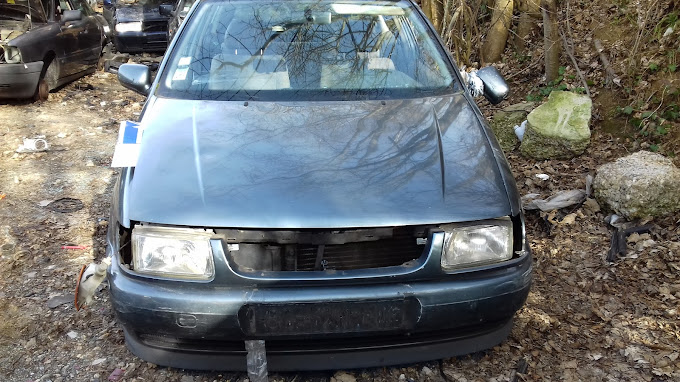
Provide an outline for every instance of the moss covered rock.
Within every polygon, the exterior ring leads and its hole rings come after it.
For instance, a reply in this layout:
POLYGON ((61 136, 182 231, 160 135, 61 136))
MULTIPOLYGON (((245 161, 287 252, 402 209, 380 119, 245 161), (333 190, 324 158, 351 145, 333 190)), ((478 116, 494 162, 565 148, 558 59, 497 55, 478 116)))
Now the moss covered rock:
POLYGON ((511 105, 494 114, 493 118, 490 123, 490 126, 494 133, 501 147, 504 152, 509 152, 515 149, 520 142, 517 137, 514 130, 514 126, 519 125, 526 119, 529 112, 536 106, 532 103, 521 103, 519 104, 511 105))
POLYGON ((592 100, 586 96, 564 91, 553 91, 550 95, 547 102, 534 110, 528 115, 528 122, 523 141, 520 147, 522 154, 539 160, 552 159, 568 159, 582 154, 589 144, 591 134, 589 126, 592 110, 592 100))

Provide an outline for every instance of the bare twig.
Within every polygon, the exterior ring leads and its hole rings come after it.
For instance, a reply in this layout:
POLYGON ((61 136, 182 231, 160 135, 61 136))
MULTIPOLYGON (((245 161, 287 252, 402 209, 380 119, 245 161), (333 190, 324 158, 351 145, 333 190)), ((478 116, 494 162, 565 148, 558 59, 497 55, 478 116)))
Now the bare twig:
POLYGON ((518 76, 532 69, 537 69, 541 64, 542 59, 544 56, 544 54, 540 54, 542 55, 537 59, 532 61, 532 63, 521 70, 517 72, 510 74, 504 77, 507 81, 518 76))
POLYGON ((582 73, 576 60, 574 56, 573 45, 570 45, 564 32, 560 26, 559 33, 561 37, 564 47, 565 51, 570 58, 584 87, 587 95, 591 98, 591 94, 586 80, 582 73))

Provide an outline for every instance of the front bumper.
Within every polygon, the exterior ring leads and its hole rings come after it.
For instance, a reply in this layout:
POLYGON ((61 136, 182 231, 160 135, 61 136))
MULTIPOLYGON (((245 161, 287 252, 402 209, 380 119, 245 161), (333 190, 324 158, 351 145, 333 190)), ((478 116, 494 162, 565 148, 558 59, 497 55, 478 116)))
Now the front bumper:
MULTIPOLYGON (((134 354, 147 361, 166 366, 195 369, 245 370, 245 340, 262 339, 266 341, 269 370, 322 370, 379 366, 438 359, 479 351, 496 345, 509 335, 513 315, 523 304, 529 292, 532 266, 531 257, 528 253, 499 267, 445 276, 438 279, 420 280, 414 274, 376 280, 347 279, 276 281, 244 279, 229 283, 214 280, 206 283, 169 281, 144 278, 128 273, 115 259, 109 271, 110 291, 115 312, 124 329, 128 347, 134 354), (252 312, 258 309, 270 317, 255 322, 252 312), (370 304, 387 306, 384 310, 366 309, 370 304), (354 326, 345 324, 353 319, 354 326)), ((219 244, 213 244, 217 271, 226 270, 219 244)), ((432 250, 424 263, 437 264, 438 256, 432 250)))
POLYGON ((42 61, 28 63, 12 64, 4 63, 0 64, 0 98, 11 98, 22 99, 31 98, 35 93, 40 77, 43 65, 42 61))
POLYGON ((160 52, 164 52, 166 50, 168 41, 168 32, 155 31, 151 32, 123 32, 125 33, 112 32, 114 44, 117 50, 122 53, 160 52))

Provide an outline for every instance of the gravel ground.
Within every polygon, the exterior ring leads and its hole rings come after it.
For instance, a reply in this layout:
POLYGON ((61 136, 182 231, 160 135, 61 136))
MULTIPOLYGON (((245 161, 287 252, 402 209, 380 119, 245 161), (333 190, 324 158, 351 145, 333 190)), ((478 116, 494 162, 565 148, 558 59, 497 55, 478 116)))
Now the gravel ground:
MULTIPOLYGON (((17 102, 0 104, 0 194, 0 243, 15 245, 0 258, 0 379, 7 382, 46 381, 246 381, 244 374, 197 372, 158 367, 136 358, 125 349, 122 331, 115 320, 105 286, 88 309, 76 311, 72 303, 76 275, 82 265, 103 257, 110 195, 116 172, 109 167, 119 121, 136 118, 143 104, 143 98, 123 89, 112 74, 100 72, 64 87, 42 104, 17 102), (20 154, 14 152, 24 137, 44 136, 51 147, 47 152, 20 154), (87 246, 82 250, 62 249, 64 245, 87 246)), ((605 261, 611 234, 604 220, 606 214, 593 202, 549 214, 531 212, 527 214, 528 232, 535 258, 535 282, 525 307, 517 315, 511 336, 500 345, 487 351, 464 357, 398 367, 319 373, 272 375, 272 381, 551 381, 680 381, 680 332, 678 306, 680 295, 680 215, 657 220, 651 233, 629 237, 629 255, 613 265, 605 261)), ((529 162, 513 152, 508 155, 522 193, 537 192, 547 196, 557 191, 585 186, 585 176, 594 172, 598 165, 625 155, 632 144, 602 133, 596 124, 592 144, 583 156, 570 161, 529 162), (536 174, 548 174, 549 180, 540 180, 536 174)))

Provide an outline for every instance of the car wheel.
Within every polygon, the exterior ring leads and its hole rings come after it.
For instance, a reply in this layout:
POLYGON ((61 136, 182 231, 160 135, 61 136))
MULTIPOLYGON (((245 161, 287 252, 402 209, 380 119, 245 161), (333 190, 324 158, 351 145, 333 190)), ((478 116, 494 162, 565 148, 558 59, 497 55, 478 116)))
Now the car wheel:
POLYGON ((49 88, 47 83, 45 79, 41 78, 38 83, 36 91, 34 97, 34 101, 45 101, 48 99, 49 95, 49 88))
POLYGON ((56 87, 58 76, 57 67, 52 59, 48 64, 46 68, 41 75, 34 96, 34 101, 46 101, 49 97, 49 92, 56 87))

